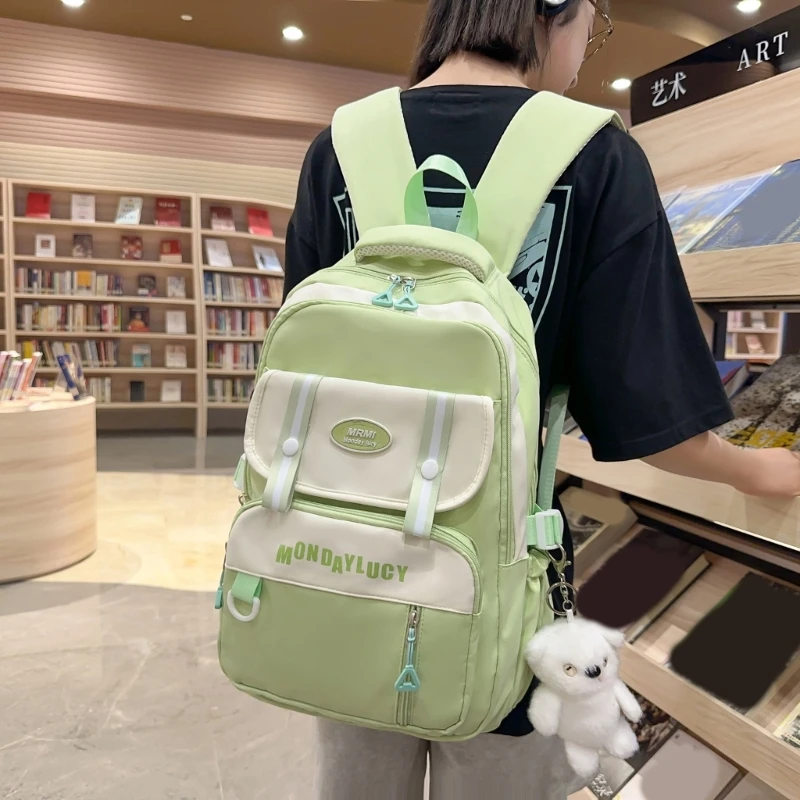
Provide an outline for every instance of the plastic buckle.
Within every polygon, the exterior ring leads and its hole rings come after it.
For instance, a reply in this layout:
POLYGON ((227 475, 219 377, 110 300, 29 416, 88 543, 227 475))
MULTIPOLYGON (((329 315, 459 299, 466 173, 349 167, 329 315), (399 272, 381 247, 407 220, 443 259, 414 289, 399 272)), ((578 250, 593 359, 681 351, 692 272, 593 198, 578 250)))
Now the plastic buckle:
POLYGON ((528 546, 544 551, 559 549, 562 545, 564 529, 564 521, 560 512, 555 509, 545 511, 538 511, 527 518, 527 524, 528 546))

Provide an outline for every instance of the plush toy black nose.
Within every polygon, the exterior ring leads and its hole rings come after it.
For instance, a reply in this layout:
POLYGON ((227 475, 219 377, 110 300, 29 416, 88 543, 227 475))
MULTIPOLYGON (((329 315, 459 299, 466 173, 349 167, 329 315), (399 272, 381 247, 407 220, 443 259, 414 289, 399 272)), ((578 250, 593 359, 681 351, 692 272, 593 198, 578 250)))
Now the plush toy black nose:
POLYGON ((601 667, 595 665, 590 667, 585 670, 585 675, 590 678, 594 679, 599 677, 601 674, 601 667))

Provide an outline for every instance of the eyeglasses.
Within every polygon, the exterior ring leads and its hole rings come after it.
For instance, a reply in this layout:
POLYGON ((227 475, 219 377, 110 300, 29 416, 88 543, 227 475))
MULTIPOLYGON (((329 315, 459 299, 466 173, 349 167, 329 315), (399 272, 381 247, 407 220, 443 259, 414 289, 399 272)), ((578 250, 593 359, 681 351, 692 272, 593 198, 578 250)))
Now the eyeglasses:
POLYGON ((609 15, 597 6, 597 0, 589 0, 595 8, 596 12, 604 24, 604 28, 590 37, 588 41, 584 62, 589 59, 602 49, 614 31, 614 25, 609 15))

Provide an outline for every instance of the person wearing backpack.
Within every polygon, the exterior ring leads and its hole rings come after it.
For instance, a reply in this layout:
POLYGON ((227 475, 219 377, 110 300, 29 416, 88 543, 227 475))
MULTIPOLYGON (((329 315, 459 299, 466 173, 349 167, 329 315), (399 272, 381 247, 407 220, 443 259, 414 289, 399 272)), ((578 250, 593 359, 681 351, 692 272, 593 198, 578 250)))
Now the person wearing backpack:
POLYGON ((711 431, 731 418, 731 410, 696 316, 647 158, 614 114, 561 98, 577 81, 581 63, 613 30, 604 0, 430 0, 408 91, 390 90, 342 108, 308 151, 287 236, 285 302, 267 334, 248 417, 238 482, 242 504, 231 530, 219 591, 221 667, 237 688, 269 703, 318 716, 317 794, 327 800, 422 798, 429 764, 430 798, 564 798, 582 784, 567 766, 562 743, 534 733, 526 713, 533 681, 522 654, 529 637, 554 618, 548 603, 552 551, 572 551, 559 512, 552 508, 556 450, 567 402, 599 461, 645 460, 656 467, 765 496, 800 496, 800 460, 787 451, 743 451, 723 442, 711 431), (548 439, 541 450, 542 411, 547 406, 548 439))

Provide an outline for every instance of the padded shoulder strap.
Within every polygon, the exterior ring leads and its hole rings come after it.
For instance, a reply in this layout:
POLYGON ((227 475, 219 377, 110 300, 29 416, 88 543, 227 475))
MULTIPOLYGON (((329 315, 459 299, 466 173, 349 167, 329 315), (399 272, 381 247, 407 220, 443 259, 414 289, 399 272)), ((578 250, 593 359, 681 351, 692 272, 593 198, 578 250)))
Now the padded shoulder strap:
POLYGON ((493 256, 497 267, 506 276, 510 274, 528 234, 551 190, 569 165, 598 131, 611 122, 624 130, 624 124, 615 112, 576 102, 551 93, 539 92, 520 109, 503 135, 475 193, 478 205, 480 229, 479 240, 493 256))
POLYGON ((332 125, 333 144, 351 200, 360 236, 373 228, 405 224, 404 201, 405 190, 417 168, 406 130, 401 107, 399 88, 392 88, 340 108, 335 113, 332 125))

